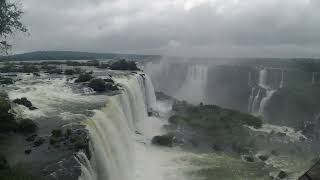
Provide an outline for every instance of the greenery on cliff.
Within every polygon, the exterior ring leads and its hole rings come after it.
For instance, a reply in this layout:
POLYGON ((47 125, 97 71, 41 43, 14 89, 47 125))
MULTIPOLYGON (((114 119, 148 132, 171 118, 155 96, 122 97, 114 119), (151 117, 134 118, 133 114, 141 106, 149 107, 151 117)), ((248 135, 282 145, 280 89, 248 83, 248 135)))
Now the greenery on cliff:
POLYGON ((172 125, 181 126, 187 126, 193 129, 203 133, 207 136, 209 141, 207 143, 212 145, 213 148, 217 150, 221 150, 225 148, 231 148, 235 151, 239 153, 245 152, 247 148, 252 148, 254 145, 254 141, 250 137, 248 130, 243 126, 252 126, 259 129, 262 125, 262 120, 249 114, 244 113, 237 111, 229 109, 222 108, 218 106, 212 105, 203 105, 201 104, 197 106, 191 105, 184 102, 178 102, 173 105, 173 110, 175 111, 175 115, 170 117, 169 121, 172 125))
POLYGON ((286 88, 281 89, 274 94, 270 100, 270 104, 266 107, 266 111, 268 115, 268 119, 271 123, 283 125, 287 125, 299 129, 304 129, 306 121, 312 120, 319 113, 318 111, 320 107, 320 86, 304 86, 306 87, 286 88))

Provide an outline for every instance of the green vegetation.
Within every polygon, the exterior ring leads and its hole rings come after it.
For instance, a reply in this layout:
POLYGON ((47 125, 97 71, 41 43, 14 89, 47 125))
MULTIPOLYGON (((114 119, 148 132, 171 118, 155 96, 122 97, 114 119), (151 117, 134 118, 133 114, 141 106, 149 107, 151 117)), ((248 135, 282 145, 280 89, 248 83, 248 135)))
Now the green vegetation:
POLYGON ((7 94, 3 93, 1 94, 0 95, 0 131, 1 133, 5 132, 14 131, 17 129, 17 124, 14 118, 14 115, 8 111, 11 109, 11 105, 8 98, 7 94))
POLYGON ((10 167, 7 161, 3 155, 0 155, 0 179, 3 180, 33 180, 37 179, 29 175, 24 171, 22 169, 10 167))
POLYGON ((25 26, 20 22, 21 16, 23 12, 19 7, 16 2, 7 0, 1 0, 0 3, 0 20, 1 18, 0 25, 0 51, 7 53, 7 52, 9 48, 10 50, 11 46, 8 41, 7 43, 7 38, 14 33, 18 31, 26 32, 27 30, 25 26))
POLYGON ((114 91, 119 90, 117 86, 111 83, 107 83, 102 79, 96 78, 98 79, 92 79, 88 85, 88 87, 92 88, 93 90, 97 92, 110 91, 114 91))
POLYGON ((30 119, 23 119, 21 120, 20 120, 19 124, 18 122, 19 131, 25 133, 32 133, 36 132, 36 131, 38 128, 37 124, 33 121, 30 119))
POLYGON ((115 70, 126 70, 135 71, 139 70, 139 69, 134 61, 126 61, 125 59, 121 59, 123 60, 115 61, 114 62, 110 64, 110 69, 115 70))
POLYGON ((78 78, 77 78, 75 82, 77 83, 82 82, 87 82, 94 78, 93 76, 88 73, 83 73, 85 74, 80 74, 78 78))
POLYGON ((318 114, 318 111, 320 107, 320 86, 304 86, 306 87, 292 88, 285 88, 281 89, 274 94, 270 101, 270 104, 267 106, 266 111, 269 116, 268 118, 272 123, 282 125, 287 125, 299 129, 303 129, 305 125, 306 120, 313 120, 314 116, 318 114))
POLYGON ((5 77, 0 76, 0 84, 2 84, 9 85, 14 83, 13 79, 5 77))
POLYGON ((188 126, 198 130, 205 133, 210 138, 213 148, 217 150, 226 147, 231 147, 235 151, 241 153, 246 152, 250 148, 254 147, 254 140, 250 136, 248 130, 243 126, 246 125, 251 126, 259 129, 262 125, 262 120, 249 114, 243 113, 238 111, 227 109, 222 108, 214 105, 203 105, 195 106, 188 104, 185 102, 179 102, 173 105, 173 109, 177 114, 169 118, 169 122, 176 126, 188 126))

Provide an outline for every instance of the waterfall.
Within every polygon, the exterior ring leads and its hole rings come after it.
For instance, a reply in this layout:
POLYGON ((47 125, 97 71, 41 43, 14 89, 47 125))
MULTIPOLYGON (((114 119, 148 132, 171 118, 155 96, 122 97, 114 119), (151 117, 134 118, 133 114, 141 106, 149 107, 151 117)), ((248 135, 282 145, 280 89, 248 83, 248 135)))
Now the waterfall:
POLYGON ((317 72, 313 72, 312 75, 312 85, 316 84, 316 78, 317 72))
POLYGON ((145 86, 146 102, 148 110, 148 111, 152 110, 151 111, 156 109, 156 99, 154 91, 154 88, 149 77, 148 76, 144 76, 145 80, 144 78, 145 86))
POLYGON ((268 89, 269 88, 267 82, 268 78, 267 80, 268 76, 268 72, 266 68, 264 68, 260 70, 259 75, 259 86, 265 89, 268 89))
MULTIPOLYGON (((252 113, 256 115, 265 116, 265 109, 269 102, 272 97, 277 90, 284 87, 284 71, 285 70, 281 69, 281 78, 280 83, 275 81, 278 78, 272 78, 270 79, 274 81, 269 83, 268 82, 268 77, 269 73, 267 68, 262 68, 259 72, 259 78, 258 87, 252 87, 251 93, 249 98, 248 111, 248 112, 252 113), (255 96, 255 88, 258 88, 257 94, 255 96), (279 86, 274 85, 270 86, 269 84, 279 84, 279 86)), ((250 73, 249 75, 249 81, 251 78, 250 73)))
POLYGON ((252 112, 252 108, 253 104, 254 96, 255 87, 252 87, 251 90, 250 96, 248 102, 248 112, 252 112))
POLYGON ((284 86, 284 71, 285 70, 281 69, 281 75, 280 88, 283 88, 284 86))
POLYGON ((277 91, 275 90, 269 90, 267 91, 266 92, 266 96, 263 98, 262 99, 260 103, 259 112, 259 114, 263 116, 265 114, 265 110, 266 106, 271 98, 272 98, 273 94, 277 91))
POLYGON ((203 65, 192 65, 188 67, 188 72, 185 81, 180 88, 175 94, 175 95, 178 99, 185 100, 191 103, 196 104, 201 102, 205 103, 206 101, 206 90, 208 75, 208 67, 203 65))
POLYGON ((122 93, 118 95, 112 96, 108 99, 104 108, 100 110, 96 110, 94 115, 91 119, 84 122, 86 124, 90 134, 90 145, 92 156, 89 164, 86 160, 80 161, 83 170, 82 174, 78 180, 131 180, 134 176, 134 161, 133 134, 137 131, 144 134, 144 122, 147 118, 147 110, 148 106, 155 106, 155 98, 153 88, 149 78, 146 75, 138 74, 123 77, 115 80, 117 83, 121 84, 122 89, 122 93), (87 169, 94 169, 94 173, 93 173, 87 169), (96 178, 94 175, 90 174, 96 174, 96 178))
POLYGON ((258 110, 260 106, 259 100, 260 98, 261 89, 259 88, 257 95, 255 96, 252 104, 252 108, 251 112, 254 113, 256 113, 258 110))

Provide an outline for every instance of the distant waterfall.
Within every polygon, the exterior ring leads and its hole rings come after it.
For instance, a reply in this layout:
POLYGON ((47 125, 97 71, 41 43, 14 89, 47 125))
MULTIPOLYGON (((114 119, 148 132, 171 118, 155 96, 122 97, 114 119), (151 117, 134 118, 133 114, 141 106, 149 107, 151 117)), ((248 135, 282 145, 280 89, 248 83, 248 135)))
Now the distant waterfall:
POLYGON ((268 72, 266 68, 262 68, 264 69, 260 70, 259 75, 259 83, 258 85, 263 88, 266 89, 270 88, 269 87, 267 81, 268 76, 268 72))
MULTIPOLYGON (((264 67, 264 68, 260 69, 259 72, 259 80, 257 84, 257 86, 252 85, 251 84, 253 83, 249 83, 249 86, 251 85, 253 87, 252 88, 248 102, 248 112, 252 113, 253 114, 261 116, 265 116, 265 109, 270 100, 274 94, 279 88, 283 88, 285 83, 284 80, 285 71, 283 69, 270 69, 270 70, 264 67), (268 74, 273 72, 272 71, 281 71, 280 83, 279 81, 274 81, 278 78, 270 78, 268 77, 272 74, 268 74)), ((251 81, 251 72, 249 75, 249 82, 251 81)))
POLYGON ((316 80, 317 72, 313 72, 312 75, 312 85, 316 84, 316 80))
POLYGON ((81 162, 83 170, 79 180, 130 180, 134 178, 133 139, 133 135, 135 131, 144 132, 143 123, 147 118, 147 109, 155 106, 155 98, 152 85, 148 77, 143 74, 138 74, 126 77, 115 79, 117 83, 120 83, 123 89, 122 93, 118 95, 109 98, 104 108, 96 111, 92 119, 85 122, 90 133, 91 141, 92 157, 89 164, 84 160, 85 164, 81 162), (95 173, 92 173, 87 169, 93 169, 95 173))
POLYGON ((284 70, 281 70, 281 75, 280 88, 283 88, 284 86, 284 70))
POLYGON ((188 102, 196 104, 201 102, 205 103, 206 101, 206 88, 208 77, 208 67, 203 65, 192 65, 188 67, 188 69, 187 76, 184 83, 183 84, 180 88, 178 92, 176 92, 175 96, 179 99, 188 101, 188 102))

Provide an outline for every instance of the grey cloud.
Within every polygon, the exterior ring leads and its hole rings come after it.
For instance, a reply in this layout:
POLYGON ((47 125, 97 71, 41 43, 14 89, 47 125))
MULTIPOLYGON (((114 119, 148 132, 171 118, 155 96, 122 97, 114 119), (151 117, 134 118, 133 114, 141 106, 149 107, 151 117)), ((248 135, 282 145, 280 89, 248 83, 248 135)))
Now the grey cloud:
MULTIPOLYGON (((320 36, 317 35, 320 29, 319 21, 320 17, 320 5, 318 0, 237 0, 218 0, 214 1, 208 0, 193 6, 183 6, 180 0, 164 0, 160 1, 140 0, 65 0, 40 0, 24 0, 22 3, 25 9, 24 22, 30 29, 30 37, 17 38, 14 52, 42 50, 71 50, 80 51, 160 54, 198 56, 277 56, 285 57, 308 56, 315 57, 320 55, 320 36)), ((186 1, 192 3, 193 0, 186 1)))

